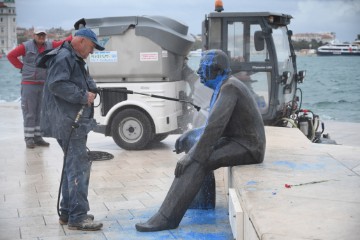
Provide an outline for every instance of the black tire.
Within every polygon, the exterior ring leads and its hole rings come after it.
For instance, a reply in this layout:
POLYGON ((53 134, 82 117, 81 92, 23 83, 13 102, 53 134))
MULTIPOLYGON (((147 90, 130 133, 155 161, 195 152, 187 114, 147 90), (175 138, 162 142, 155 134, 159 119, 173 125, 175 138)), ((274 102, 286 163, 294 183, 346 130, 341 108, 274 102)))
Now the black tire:
POLYGON ((168 133, 165 133, 161 134, 156 134, 153 139, 153 142, 160 142, 169 136, 169 135, 168 133))
POLYGON ((141 150, 145 148, 153 138, 153 134, 154 135, 152 126, 151 121, 147 115, 143 112, 139 110, 135 109, 127 109, 119 111, 115 117, 112 122, 111 129, 112 136, 116 144, 120 147, 127 150, 141 150))

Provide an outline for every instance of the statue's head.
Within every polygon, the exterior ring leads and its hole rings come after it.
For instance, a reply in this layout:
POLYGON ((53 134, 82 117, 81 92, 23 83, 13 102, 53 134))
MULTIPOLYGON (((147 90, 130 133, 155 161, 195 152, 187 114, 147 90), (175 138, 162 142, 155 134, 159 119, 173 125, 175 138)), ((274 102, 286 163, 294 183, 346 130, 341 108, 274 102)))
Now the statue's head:
POLYGON ((202 55, 199 68, 197 72, 200 78, 200 81, 205 85, 213 89, 215 89, 218 84, 224 80, 224 77, 228 77, 231 72, 229 58, 222 50, 214 49, 212 50, 203 51, 202 55))

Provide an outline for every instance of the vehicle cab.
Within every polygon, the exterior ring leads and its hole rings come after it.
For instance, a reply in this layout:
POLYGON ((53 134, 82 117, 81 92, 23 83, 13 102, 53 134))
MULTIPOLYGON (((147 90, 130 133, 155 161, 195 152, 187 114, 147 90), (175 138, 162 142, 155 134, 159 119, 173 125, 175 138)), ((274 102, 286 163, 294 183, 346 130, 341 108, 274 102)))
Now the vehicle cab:
POLYGON ((267 12, 214 12, 207 15, 202 27, 202 34, 203 50, 212 49, 220 49, 227 53, 230 59, 232 72, 233 76, 244 82, 253 92, 264 121, 265 125, 275 125, 284 117, 289 117, 297 107, 297 100, 296 93, 297 83, 302 82, 305 75, 304 70, 297 73, 295 53, 291 44, 291 37, 292 33, 287 27, 292 17, 290 15, 267 12))

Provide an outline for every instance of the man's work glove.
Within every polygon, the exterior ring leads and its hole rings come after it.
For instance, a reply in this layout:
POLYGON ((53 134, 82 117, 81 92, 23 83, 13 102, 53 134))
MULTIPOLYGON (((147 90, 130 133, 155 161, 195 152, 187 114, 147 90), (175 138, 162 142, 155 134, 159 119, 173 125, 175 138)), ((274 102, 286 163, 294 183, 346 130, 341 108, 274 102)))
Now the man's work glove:
POLYGON ((84 27, 86 26, 86 22, 84 18, 80 19, 74 24, 74 26, 75 30, 79 30, 79 29, 84 27))

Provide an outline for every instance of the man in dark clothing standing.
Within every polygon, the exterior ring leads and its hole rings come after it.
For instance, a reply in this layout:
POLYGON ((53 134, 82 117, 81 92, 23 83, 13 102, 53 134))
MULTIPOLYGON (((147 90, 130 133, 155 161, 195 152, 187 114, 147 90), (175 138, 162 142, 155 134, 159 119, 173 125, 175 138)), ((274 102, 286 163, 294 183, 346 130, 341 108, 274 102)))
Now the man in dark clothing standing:
POLYGON ((87 135, 94 127, 97 124, 93 118, 93 104, 96 94, 96 84, 88 74, 85 61, 84 61, 95 48, 99 50, 105 49, 100 45, 94 32, 87 28, 82 28, 75 33, 71 43, 65 42, 62 46, 51 51, 44 56, 48 70, 47 80, 44 87, 44 95, 41 113, 41 127, 45 137, 51 137, 56 138, 63 150, 65 156, 64 172, 62 180, 62 199, 60 205, 60 216, 59 223, 63 225, 68 223, 68 228, 74 230, 94 231, 102 229, 103 223, 93 222, 94 216, 86 213, 90 210, 88 199, 88 191, 90 175, 91 162, 88 157, 86 145, 87 139, 87 135))
POLYGON ((69 41, 73 38, 70 36, 62 41, 46 41, 46 31, 41 29, 34 29, 34 39, 25 42, 21 44, 8 53, 7 58, 16 68, 21 69, 22 76, 21 89, 21 104, 24 122, 24 132, 26 147, 29 148, 33 148, 36 146, 49 146, 49 143, 44 141, 41 136, 40 121, 40 114, 43 86, 46 79, 46 70, 41 68, 36 67, 36 59, 39 54, 46 50, 58 47, 65 41, 69 41), (20 61, 19 57, 22 57, 22 61, 20 61))
POLYGON ((192 130, 184 134, 177 140, 175 148, 178 153, 184 151, 189 144, 193 144, 190 150, 177 164, 175 171, 175 178, 165 199, 157 213, 146 222, 136 224, 136 229, 143 232, 158 231, 176 228, 201 187, 205 177, 209 172, 221 167, 261 163, 264 158, 266 141, 263 121, 254 98, 248 88, 240 81, 230 77, 229 58, 222 50, 210 50, 203 53, 198 72, 201 82, 206 86, 214 90, 211 100, 209 116, 204 127, 192 130))

